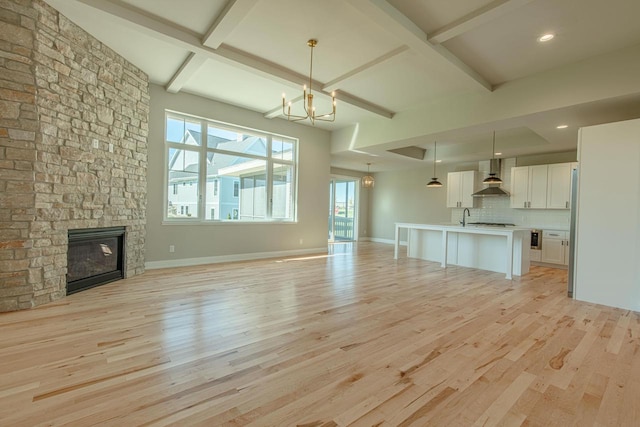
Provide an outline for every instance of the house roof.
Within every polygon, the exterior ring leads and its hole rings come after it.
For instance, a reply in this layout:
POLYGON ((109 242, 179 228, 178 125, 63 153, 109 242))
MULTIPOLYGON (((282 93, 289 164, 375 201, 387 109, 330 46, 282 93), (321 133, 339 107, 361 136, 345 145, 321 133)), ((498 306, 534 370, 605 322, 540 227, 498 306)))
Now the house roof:
MULTIPOLYGON (((212 135, 208 135, 208 143, 218 149, 240 154, 247 154, 264 155, 266 151, 266 143, 263 138, 256 136, 249 136, 240 141, 234 140, 227 140, 223 138, 212 135)), ((172 172, 172 179, 178 179, 178 180, 195 178, 193 173, 198 171, 197 156, 190 158, 188 150, 175 150, 169 162, 169 168, 172 172)), ((207 152, 207 176, 212 177, 217 176, 220 170, 247 162, 247 158, 219 153, 207 152)), ((183 140, 185 145, 200 146, 202 143, 202 136, 201 132, 190 130, 186 130, 183 140)))

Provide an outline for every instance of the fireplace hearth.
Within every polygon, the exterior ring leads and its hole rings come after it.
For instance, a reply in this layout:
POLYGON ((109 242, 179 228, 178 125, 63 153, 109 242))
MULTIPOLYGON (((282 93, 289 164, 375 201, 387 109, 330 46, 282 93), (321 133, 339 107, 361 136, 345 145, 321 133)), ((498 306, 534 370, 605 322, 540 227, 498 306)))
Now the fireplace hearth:
POLYGON ((124 251, 125 227, 111 227, 108 228, 68 230, 68 238, 69 244, 67 264, 67 295, 124 278, 124 251))

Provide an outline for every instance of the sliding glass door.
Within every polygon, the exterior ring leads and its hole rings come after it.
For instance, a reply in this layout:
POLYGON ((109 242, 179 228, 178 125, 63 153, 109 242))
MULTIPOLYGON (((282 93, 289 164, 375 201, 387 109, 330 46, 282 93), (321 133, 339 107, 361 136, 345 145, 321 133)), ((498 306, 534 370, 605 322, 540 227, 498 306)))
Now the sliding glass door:
POLYGON ((329 242, 355 241, 357 238, 357 228, 358 184, 358 180, 349 178, 332 178, 330 182, 329 225, 328 236, 329 242))

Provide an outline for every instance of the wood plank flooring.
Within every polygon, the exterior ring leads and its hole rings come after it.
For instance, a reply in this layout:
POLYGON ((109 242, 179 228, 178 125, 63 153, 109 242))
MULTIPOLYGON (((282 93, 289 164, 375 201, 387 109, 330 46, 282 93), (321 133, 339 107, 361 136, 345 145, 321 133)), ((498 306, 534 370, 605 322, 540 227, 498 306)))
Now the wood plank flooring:
POLYGON ((0 315, 0 426, 72 425, 85 426, 435 426, 640 426, 640 314, 572 300, 566 297, 566 271, 534 266, 528 275, 509 281, 501 274, 458 267, 440 268, 439 264, 402 257, 395 262, 391 245, 363 243, 334 246, 329 256, 278 259, 159 270, 83 292, 38 309, 0 315))

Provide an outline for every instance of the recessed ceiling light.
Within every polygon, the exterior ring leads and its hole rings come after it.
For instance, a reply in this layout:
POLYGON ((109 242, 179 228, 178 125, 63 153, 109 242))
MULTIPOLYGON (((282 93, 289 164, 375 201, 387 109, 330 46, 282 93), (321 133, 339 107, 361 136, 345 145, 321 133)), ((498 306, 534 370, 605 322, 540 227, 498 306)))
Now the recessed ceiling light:
POLYGON ((442 162, 442 160, 436 160, 436 163, 438 163, 442 162))
POLYGON ((568 128, 568 125, 562 124, 564 125, 559 125, 558 124, 557 129, 564 129, 568 128))
POLYGON ((497 156, 502 155, 502 152, 496 152, 493 154, 497 156))
POLYGON ((551 40, 556 36, 550 32, 539 37, 538 40, 540 42, 546 42, 551 40))

